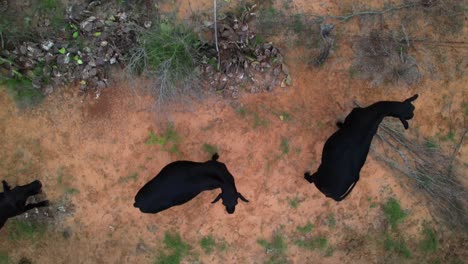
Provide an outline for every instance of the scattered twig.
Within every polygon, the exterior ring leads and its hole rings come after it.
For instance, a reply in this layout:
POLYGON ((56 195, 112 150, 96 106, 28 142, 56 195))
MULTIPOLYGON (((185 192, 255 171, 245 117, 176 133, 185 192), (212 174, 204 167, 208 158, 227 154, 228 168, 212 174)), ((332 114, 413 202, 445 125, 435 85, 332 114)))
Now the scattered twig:
POLYGON ((444 154, 439 148, 427 147, 425 142, 419 143, 415 140, 410 140, 402 133, 402 129, 397 126, 401 124, 385 121, 380 124, 379 130, 376 136, 382 144, 379 148, 376 144, 372 144, 371 153, 376 159, 384 162, 391 168, 395 169, 399 172, 407 177, 409 183, 415 190, 420 191, 431 200, 430 206, 434 208, 433 212, 435 216, 444 220, 451 226, 465 230, 468 228, 468 217, 466 213, 468 202, 468 198, 467 191, 464 185, 459 182, 459 177, 458 172, 452 168, 455 157, 463 141, 466 131, 465 131, 451 156, 444 154))

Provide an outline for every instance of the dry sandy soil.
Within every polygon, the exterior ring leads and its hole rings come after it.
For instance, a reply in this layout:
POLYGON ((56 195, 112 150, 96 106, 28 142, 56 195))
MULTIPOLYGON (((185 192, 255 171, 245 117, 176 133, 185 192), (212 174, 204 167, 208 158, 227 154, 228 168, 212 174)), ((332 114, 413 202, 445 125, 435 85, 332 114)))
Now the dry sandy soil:
MULTIPOLYGON (((224 100, 215 95, 189 104, 174 104, 154 109, 154 97, 134 92, 126 82, 115 84, 100 95, 99 99, 78 97, 73 86, 49 96, 39 107, 29 111, 19 111, 5 92, 0 91, 0 179, 5 179, 14 185, 40 178, 46 196, 56 207, 65 201, 67 213, 52 213, 57 217, 50 221, 44 235, 33 239, 13 240, 9 239, 10 221, 0 232, 0 252, 8 252, 14 264, 24 257, 35 263, 152 263, 163 247, 164 234, 168 231, 176 231, 193 248, 181 263, 263 263, 276 253, 267 251, 256 241, 262 239, 270 241, 274 234, 282 234, 286 245, 285 258, 276 263, 463 263, 468 257, 467 233, 451 233, 434 217, 426 205, 431 202, 405 185, 405 180, 369 156, 361 174, 361 179, 348 199, 338 203, 324 197, 318 190, 303 179, 304 170, 315 170, 319 164, 323 143, 336 130, 335 121, 346 116, 355 101, 365 105, 381 100, 401 100, 419 92, 420 98, 415 102, 416 111, 407 133, 418 133, 426 138, 446 134, 452 128, 457 139, 465 128, 468 77, 463 76, 450 79, 425 76, 420 84, 409 86, 388 84, 382 87, 374 87, 364 81, 350 77, 348 68, 352 54, 350 45, 342 44, 322 68, 312 68, 298 59, 304 51, 299 48, 283 48, 293 79, 292 86, 261 94, 246 94, 236 101, 224 100), (205 161, 210 157, 203 149, 203 143, 217 146, 220 157, 235 177, 237 188, 251 202, 238 204, 235 214, 228 215, 221 203, 210 204, 219 191, 204 192, 188 203, 170 209, 155 215, 143 214, 132 206, 135 193, 167 163, 177 160, 205 161), (391 197, 396 198, 409 215, 398 227, 398 231, 390 230, 381 207, 391 197), (177 153, 161 146, 145 144, 150 130, 162 135, 170 121, 179 137, 177 153), (424 224, 428 224, 437 231, 439 250, 426 255, 419 249, 424 224), (402 237, 413 256, 408 259, 383 247, 386 236, 396 233, 402 237), (296 246, 294 240, 320 236, 325 237, 329 244, 323 249, 309 250, 296 246), (200 238, 211 235, 226 248, 207 255, 200 246, 200 238), (310 222, 315 228, 308 234, 302 234, 295 229, 310 222), (288 152, 281 147, 281 141, 288 143, 288 152)), ((307 5, 302 1, 295 6, 304 12, 338 12, 337 1, 307 5)), ((464 164, 466 173, 467 147, 464 143, 457 156, 464 164)), ((207 1, 198 7, 192 2, 192 8, 211 8, 207 1)), ((466 52, 466 47, 451 52, 466 52)))

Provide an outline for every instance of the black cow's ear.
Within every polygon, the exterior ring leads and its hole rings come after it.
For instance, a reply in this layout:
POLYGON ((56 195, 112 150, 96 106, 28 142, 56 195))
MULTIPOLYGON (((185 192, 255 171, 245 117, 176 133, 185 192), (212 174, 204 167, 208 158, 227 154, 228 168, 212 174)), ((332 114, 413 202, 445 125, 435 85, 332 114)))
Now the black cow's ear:
POLYGON ((238 196, 241 200, 245 202, 249 202, 242 194, 238 192, 238 196))
POLYGON ((221 193, 211 202, 214 203, 215 203, 221 199, 222 193, 221 193))
POLYGON ((416 94, 411 97, 405 100, 405 102, 410 102, 410 103, 414 101, 418 98, 418 94, 416 94))

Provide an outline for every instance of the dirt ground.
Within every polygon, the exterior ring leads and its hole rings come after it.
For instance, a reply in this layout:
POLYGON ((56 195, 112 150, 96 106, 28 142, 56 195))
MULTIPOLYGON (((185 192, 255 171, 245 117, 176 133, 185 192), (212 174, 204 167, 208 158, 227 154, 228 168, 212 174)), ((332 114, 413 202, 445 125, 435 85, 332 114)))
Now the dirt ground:
MULTIPOLYGON (((134 83, 115 83, 96 98, 78 96, 75 87, 66 88, 51 95, 38 107, 30 111, 19 111, 5 91, 0 91, 0 177, 14 185, 40 179, 48 199, 56 206, 66 198, 72 205, 69 214, 54 220, 40 239, 13 241, 8 238, 9 230, 8 223, 0 232, 0 251, 7 252, 14 263, 25 257, 35 263, 152 263, 160 251, 165 231, 176 231, 193 248, 181 263, 264 263, 271 255, 256 240, 263 239, 270 241, 274 234, 281 234, 285 238, 287 262, 295 263, 463 263, 468 259, 467 233, 451 233, 431 214, 427 206, 430 201, 407 187, 404 180, 370 156, 361 172, 361 179, 347 199, 338 203, 324 197, 318 190, 303 179, 303 172, 318 168, 324 141, 336 130, 335 122, 350 112, 355 101, 365 105, 382 100, 402 100, 418 92, 415 115, 407 132, 429 137, 454 129, 457 140, 465 128, 468 77, 464 76, 449 79, 424 77, 422 82, 413 86, 387 84, 383 87, 375 87, 364 81, 350 77, 348 68, 352 54, 350 45, 342 44, 322 68, 313 68, 298 59, 305 50, 285 46, 282 50, 293 79, 292 86, 260 94, 243 94, 239 100, 224 100, 214 95, 200 101, 154 108, 154 97, 129 89, 134 83), (237 188, 250 202, 240 202, 234 215, 228 215, 221 203, 211 204, 219 191, 204 192, 188 203, 170 209, 155 215, 143 214, 133 207, 133 197, 140 187, 157 174, 164 165, 175 160, 206 161, 210 155, 203 151, 204 143, 217 146, 220 157, 235 177, 237 188), (399 227, 412 254, 411 258, 407 259, 383 249, 388 224, 380 206, 391 197, 396 198, 409 215, 399 227), (305 226, 309 221, 314 226, 311 236, 325 236, 328 241, 327 250, 308 250, 295 245, 294 241, 305 236, 297 232, 297 226, 305 226), (145 144, 150 130, 162 135, 170 121, 179 137, 178 151, 170 151, 163 146, 145 144), (428 255, 418 250, 424 223, 428 223, 438 232, 439 250, 428 255), (225 243, 226 249, 206 254, 200 246, 200 239, 208 234, 225 243), (282 146, 282 141, 287 142, 288 152, 282 146)), ((333 12, 339 10, 337 1, 306 5, 306 1, 299 1, 295 7, 304 12, 333 12)), ((210 1, 191 2, 191 10, 211 8, 210 1)), ((462 161, 466 172, 467 147, 465 142, 456 156, 462 161)), ((180 15, 186 15, 188 1, 182 1, 180 15)), ((465 48, 454 52, 467 52, 465 48)))

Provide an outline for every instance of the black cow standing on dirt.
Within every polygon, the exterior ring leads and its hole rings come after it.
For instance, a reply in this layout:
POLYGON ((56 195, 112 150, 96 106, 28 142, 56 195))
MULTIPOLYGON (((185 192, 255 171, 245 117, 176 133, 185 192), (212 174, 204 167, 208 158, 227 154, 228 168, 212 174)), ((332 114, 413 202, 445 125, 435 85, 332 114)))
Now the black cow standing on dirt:
POLYGON ((2 181, 4 192, 0 193, 0 230, 9 218, 19 215, 27 211, 37 207, 41 207, 48 206, 49 202, 46 200, 38 203, 28 204, 26 206, 26 202, 29 196, 35 195, 41 192, 42 183, 37 180, 22 186, 17 186, 11 190, 11 188, 6 181, 2 181))
POLYGON ((415 95, 402 102, 392 101, 381 101, 364 108, 354 108, 343 123, 337 123, 339 130, 334 133, 327 141, 324 145, 321 164, 316 172, 312 176, 308 171, 304 175, 306 180, 315 184, 318 189, 327 196, 337 201, 343 200, 352 190, 359 179, 359 173, 366 160, 373 137, 376 133, 379 125, 384 118, 388 116, 399 118, 405 128, 409 127, 407 120, 412 119, 414 115, 414 107, 412 103, 419 95, 415 95))
POLYGON ((221 192, 212 203, 216 202, 222 198, 227 211, 230 214, 234 213, 238 198, 245 202, 249 202, 237 190, 235 185, 234 178, 223 163, 216 161, 219 157, 217 153, 213 155, 211 160, 205 162, 177 161, 169 164, 164 167, 161 172, 139 190, 135 198, 134 207, 138 208, 145 213, 157 213, 173 206, 184 204, 192 199, 200 193, 206 190, 212 190, 217 188, 221 188, 221 192))

